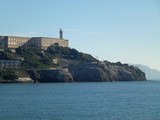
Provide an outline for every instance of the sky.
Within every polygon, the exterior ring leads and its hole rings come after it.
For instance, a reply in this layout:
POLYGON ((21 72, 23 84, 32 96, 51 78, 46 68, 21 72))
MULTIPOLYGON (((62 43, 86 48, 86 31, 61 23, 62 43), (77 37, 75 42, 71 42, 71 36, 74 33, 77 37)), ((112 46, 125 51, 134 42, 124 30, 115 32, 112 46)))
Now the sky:
POLYGON ((152 68, 160 70, 160 0, 0 0, 0 35, 12 35, 16 36, 39 37, 50 37, 59 38, 59 30, 61 27, 64 33, 64 38, 69 40, 69 47, 74 48, 81 52, 88 53, 102 61, 107 60, 111 62, 117 62, 119 61, 123 63, 141 64, 146 65, 152 68))

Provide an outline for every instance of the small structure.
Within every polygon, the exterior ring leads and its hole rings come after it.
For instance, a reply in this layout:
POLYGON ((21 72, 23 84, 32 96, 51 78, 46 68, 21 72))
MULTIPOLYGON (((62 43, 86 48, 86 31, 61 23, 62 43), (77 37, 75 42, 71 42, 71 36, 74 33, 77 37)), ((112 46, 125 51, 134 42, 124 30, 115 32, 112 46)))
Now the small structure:
POLYGON ((56 57, 54 60, 53 58, 53 63, 56 64, 58 64, 58 59, 56 57))
POLYGON ((12 69, 18 69, 19 68, 21 64, 21 60, 0 60, 0 67, 1 71, 3 69, 9 69, 7 68, 12 69))

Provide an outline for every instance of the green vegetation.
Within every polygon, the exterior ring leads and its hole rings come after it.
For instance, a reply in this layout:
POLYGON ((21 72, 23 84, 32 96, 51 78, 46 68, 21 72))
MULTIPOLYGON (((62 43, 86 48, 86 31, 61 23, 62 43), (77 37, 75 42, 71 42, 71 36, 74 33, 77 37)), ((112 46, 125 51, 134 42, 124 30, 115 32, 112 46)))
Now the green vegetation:
POLYGON ((53 44, 55 45, 52 45, 45 50, 43 50, 32 48, 30 48, 20 47, 14 50, 16 51, 15 53, 9 50, 6 50, 2 52, 0 52, 0 60, 14 60, 12 59, 22 58, 21 65, 22 66, 18 69, 20 70, 12 70, 7 69, 3 70, 0 71, 0 79, 3 79, 8 80, 6 79, 12 80, 10 79, 14 80, 18 78, 16 74, 17 71, 20 74, 17 75, 21 76, 28 75, 35 80, 37 79, 39 72, 37 71, 50 68, 57 68, 60 66, 52 61, 54 60, 52 59, 60 59, 65 58, 63 59, 82 61, 89 62, 93 62, 97 61, 95 58, 88 54, 83 53, 78 51, 75 49, 66 47, 62 47, 57 44, 53 44), (32 76, 36 74, 36 76, 32 76))
POLYGON ((16 71, 7 69, 8 70, 0 70, 0 79, 9 80, 13 80, 13 81, 17 79, 18 79, 18 75, 17 75, 16 71))
POLYGON ((42 69, 47 68, 55 66, 54 65, 52 61, 52 58, 50 58, 47 56, 43 55, 43 51, 42 51, 35 49, 31 48, 33 49, 29 48, 31 49, 26 49, 21 47, 16 49, 16 53, 20 56, 24 58, 24 60, 22 62, 22 69, 28 70, 33 69, 42 69))
POLYGON ((53 63, 53 59, 57 58, 61 58, 73 60, 84 61, 92 62, 93 61, 97 61, 96 59, 91 56, 91 55, 79 52, 75 49, 70 49, 72 48, 58 46, 57 44, 53 44, 55 45, 51 45, 47 50, 40 50, 31 48, 29 49, 23 48, 21 47, 16 49, 16 53, 20 56, 24 58, 24 61, 22 63, 22 68, 27 69, 38 69, 53 68, 58 67, 58 65, 53 63))
POLYGON ((0 51, 0 60, 6 60, 15 59, 16 55, 16 54, 11 51, 12 50, 7 49, 3 51, 0 51))
POLYGON ((50 55, 48 56, 57 57, 73 60, 84 61, 88 62, 92 62, 99 61, 97 60, 89 54, 84 53, 80 52, 75 49, 67 47, 63 48, 65 47, 58 46, 57 44, 53 44, 55 45, 52 45, 49 47, 48 48, 46 51, 47 52, 45 53, 50 55))
POLYGON ((91 76, 91 77, 98 76, 102 76, 99 78, 106 78, 106 80, 121 80, 119 81, 128 80, 145 80, 145 76, 143 72, 142 72, 137 68, 130 66, 127 64, 123 64, 120 62, 113 63, 108 61, 103 61, 103 64, 93 57, 91 55, 80 52, 75 49, 66 47, 62 47, 57 44, 54 44, 49 47, 45 50, 43 50, 32 48, 18 47, 20 48, 15 49, 15 53, 9 50, 1 51, 0 54, 0 60, 11 60, 16 59, 21 60, 21 67, 18 69, 12 69, 8 68, 0 70, 0 80, 10 80, 14 81, 20 77, 28 77, 32 78, 35 82, 39 80, 40 78, 41 71, 47 69, 51 68, 55 68, 68 67, 73 72, 73 76, 74 76, 74 72, 80 75, 79 77, 84 74, 84 76, 86 75, 87 78, 88 74, 85 74, 86 73, 88 73, 88 70, 92 71, 91 76), (84 71, 84 73, 82 72, 81 74, 81 68, 79 71, 78 67, 82 68, 84 71), (96 74, 95 70, 99 72, 96 74))
POLYGON ((115 62, 117 63, 110 62, 106 60, 104 60, 103 63, 105 63, 108 67, 108 65, 112 65, 123 66, 128 66, 128 64, 123 64, 120 62, 115 62))

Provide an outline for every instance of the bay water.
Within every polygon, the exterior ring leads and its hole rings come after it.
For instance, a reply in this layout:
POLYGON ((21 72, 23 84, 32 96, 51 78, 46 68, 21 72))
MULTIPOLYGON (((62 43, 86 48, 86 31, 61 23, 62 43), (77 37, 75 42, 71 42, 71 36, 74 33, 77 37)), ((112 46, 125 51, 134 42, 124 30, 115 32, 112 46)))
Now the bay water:
POLYGON ((160 120, 160 81, 144 81, 142 82, 102 82, 80 83, 47 83, 25 84, 0 84, 0 120, 160 120))

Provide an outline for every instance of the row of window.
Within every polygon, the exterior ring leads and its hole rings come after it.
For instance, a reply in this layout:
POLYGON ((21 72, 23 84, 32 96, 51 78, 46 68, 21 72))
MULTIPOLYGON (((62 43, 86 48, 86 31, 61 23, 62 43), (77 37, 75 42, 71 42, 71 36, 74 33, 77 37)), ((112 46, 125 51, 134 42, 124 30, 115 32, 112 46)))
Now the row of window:
POLYGON ((27 42, 29 40, 27 39, 15 38, 10 38, 9 37, 8 42, 27 42))
POLYGON ((8 48, 18 48, 20 46, 16 45, 8 45, 8 48))

